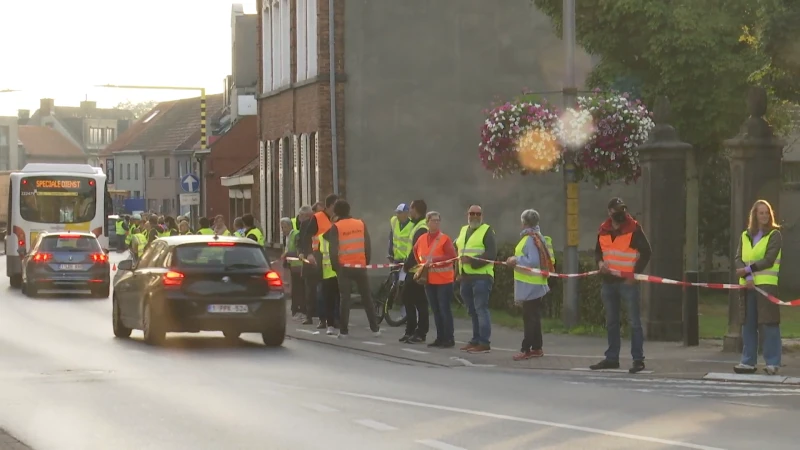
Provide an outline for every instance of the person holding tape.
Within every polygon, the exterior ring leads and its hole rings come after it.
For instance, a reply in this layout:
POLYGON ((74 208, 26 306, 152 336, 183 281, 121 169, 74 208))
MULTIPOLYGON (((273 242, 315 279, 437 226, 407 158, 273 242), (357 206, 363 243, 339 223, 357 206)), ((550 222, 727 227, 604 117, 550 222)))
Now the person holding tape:
POLYGON ((623 200, 617 197, 610 200, 608 204, 608 219, 601 224, 598 234, 595 252, 595 257, 603 278, 601 290, 601 297, 605 308, 608 345, 604 360, 591 366, 590 370, 619 369, 619 357, 621 345, 620 318, 620 307, 623 300, 627 303, 629 323, 631 332, 631 352, 634 364, 629 370, 631 374, 640 372, 645 369, 643 344, 644 336, 641 319, 639 287, 633 278, 619 276, 614 273, 642 273, 650 260, 652 252, 650 244, 640 225, 629 213, 623 200))
POLYGON ((746 285, 748 289, 740 290, 739 315, 742 326, 743 348, 741 362, 734 367, 734 373, 751 374, 756 371, 759 337, 763 338, 763 356, 766 364, 765 373, 776 376, 781 364, 782 345, 780 331, 780 307, 761 295, 753 288, 757 287, 769 294, 777 296, 782 249, 782 236, 771 206, 766 200, 757 200, 750 210, 748 226, 742 233, 735 256, 736 272, 740 285, 746 285))
POLYGON ((412 229, 410 234, 411 238, 412 251, 410 251, 404 264, 404 271, 410 275, 405 278, 401 294, 407 317, 405 333, 398 341, 412 344, 425 343, 429 327, 429 317, 428 302, 424 286, 415 281, 414 276, 419 267, 413 250, 421 236, 425 235, 428 231, 426 218, 427 212, 427 204, 423 199, 412 201, 410 210, 412 229))
POLYGON ((316 309, 321 293, 320 285, 322 277, 321 266, 318 265, 317 260, 321 259, 321 253, 319 249, 319 237, 331 228, 331 222, 334 215, 333 207, 338 198, 337 194, 329 194, 322 205, 314 204, 314 214, 306 221, 301 224, 298 239, 298 246, 299 258, 307 260, 302 269, 302 275, 305 285, 306 303, 306 319, 302 325, 313 325, 313 318, 316 314, 316 309))

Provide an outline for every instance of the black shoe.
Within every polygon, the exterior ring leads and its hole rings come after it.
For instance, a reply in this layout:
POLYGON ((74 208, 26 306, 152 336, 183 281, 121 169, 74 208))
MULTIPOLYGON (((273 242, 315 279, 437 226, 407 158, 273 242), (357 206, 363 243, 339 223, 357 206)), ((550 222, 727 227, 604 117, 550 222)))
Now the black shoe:
POLYGON ((612 361, 605 359, 598 363, 590 366, 589 368, 592 370, 616 369, 620 367, 618 361, 612 361))
POLYGON ((426 339, 423 337, 417 336, 413 336, 405 342, 412 344, 416 344, 425 343, 426 339))
POLYGON ((442 348, 443 346, 443 344, 439 341, 435 341, 427 345, 427 347, 432 348, 442 348))
POLYGON ((629 374, 634 374, 642 371, 645 369, 645 365, 644 361, 638 360, 634 361, 632 366, 629 370, 629 374))
POLYGON ((455 346, 455 341, 449 341, 444 343, 439 347, 444 348, 454 348, 455 346))
POLYGON ((409 338, 410 340, 412 336, 410 335, 403 335, 399 340, 399 342, 403 343, 408 342, 409 338))

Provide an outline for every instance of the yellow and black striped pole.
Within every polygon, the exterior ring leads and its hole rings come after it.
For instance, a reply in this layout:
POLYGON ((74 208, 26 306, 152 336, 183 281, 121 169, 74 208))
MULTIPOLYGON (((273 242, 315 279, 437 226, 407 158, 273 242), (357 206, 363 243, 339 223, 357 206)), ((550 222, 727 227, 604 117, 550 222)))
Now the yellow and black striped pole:
POLYGON ((207 111, 206 90, 203 88, 200 95, 200 129, 201 133, 200 142, 201 150, 206 150, 208 142, 207 127, 207 111))

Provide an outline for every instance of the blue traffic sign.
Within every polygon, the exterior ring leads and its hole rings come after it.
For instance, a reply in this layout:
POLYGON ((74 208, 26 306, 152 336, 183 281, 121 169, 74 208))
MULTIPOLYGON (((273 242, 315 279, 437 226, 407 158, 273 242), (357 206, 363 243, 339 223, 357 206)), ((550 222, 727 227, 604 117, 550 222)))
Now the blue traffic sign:
POLYGON ((193 174, 187 174, 182 177, 180 182, 182 190, 186 193, 195 193, 199 192, 200 184, 198 177, 193 174))

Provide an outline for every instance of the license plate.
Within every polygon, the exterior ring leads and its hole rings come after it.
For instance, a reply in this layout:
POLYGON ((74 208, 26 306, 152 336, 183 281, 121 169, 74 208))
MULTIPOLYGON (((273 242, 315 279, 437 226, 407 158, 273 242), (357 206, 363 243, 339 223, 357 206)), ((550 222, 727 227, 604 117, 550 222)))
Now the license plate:
POLYGON ((59 270, 65 270, 70 271, 81 270, 83 269, 83 265, 79 264, 60 264, 59 266, 59 270))
POLYGON ((208 312, 213 313, 248 313, 249 309, 247 305, 208 305, 208 312))

